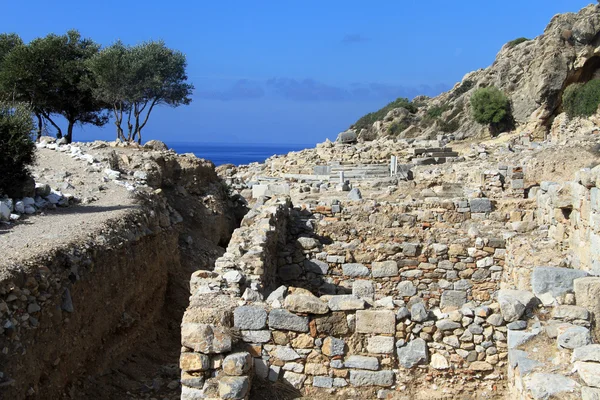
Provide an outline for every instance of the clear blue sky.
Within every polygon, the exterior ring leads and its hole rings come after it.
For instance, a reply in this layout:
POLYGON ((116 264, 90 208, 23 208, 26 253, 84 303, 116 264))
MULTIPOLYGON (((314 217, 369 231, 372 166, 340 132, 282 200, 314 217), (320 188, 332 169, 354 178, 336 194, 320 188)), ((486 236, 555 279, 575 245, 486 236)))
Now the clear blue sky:
MULTIPOLYGON (((143 135, 149 139, 207 142, 280 143, 314 144, 328 137, 333 139, 359 117, 382 106, 400 96, 411 97, 420 93, 434 95, 451 87, 468 72, 490 65, 504 42, 523 36, 531 38, 541 34, 553 15, 564 12, 576 12, 591 0, 420 1, 414 0, 366 1, 362 0, 242 1, 173 0, 119 1, 46 0, 4 1, 1 7, 0 31, 19 33, 25 41, 51 33, 63 33, 72 28, 106 46, 118 39, 130 44, 151 39, 164 39, 168 45, 187 54, 189 78, 196 88, 192 104, 186 107, 156 109, 143 135)), ((114 124, 101 128, 84 127, 76 129, 75 140, 114 139, 114 124)))

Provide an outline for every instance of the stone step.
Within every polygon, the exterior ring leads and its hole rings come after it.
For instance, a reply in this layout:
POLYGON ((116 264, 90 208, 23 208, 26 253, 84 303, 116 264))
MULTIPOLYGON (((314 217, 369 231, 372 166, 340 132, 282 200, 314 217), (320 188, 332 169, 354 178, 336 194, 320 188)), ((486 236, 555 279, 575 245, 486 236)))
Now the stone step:
POLYGON ((443 147, 445 148, 416 148, 410 149, 410 152, 414 155, 418 155, 435 152, 437 153, 440 152, 452 152, 452 148, 448 147, 443 147))

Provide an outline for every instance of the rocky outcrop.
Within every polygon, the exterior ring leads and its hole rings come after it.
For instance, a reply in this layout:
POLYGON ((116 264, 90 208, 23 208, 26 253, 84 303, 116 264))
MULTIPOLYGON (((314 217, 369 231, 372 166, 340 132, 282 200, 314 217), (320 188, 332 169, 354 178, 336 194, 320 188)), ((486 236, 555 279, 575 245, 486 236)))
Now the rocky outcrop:
POLYGON ((407 128, 401 132, 396 132, 396 136, 402 138, 422 137, 433 138, 442 133, 453 133, 457 139, 489 134, 488 129, 472 119, 469 99, 476 88, 495 86, 504 92, 510 99, 513 117, 518 128, 531 133, 538 137, 544 137, 556 115, 561 111, 562 95, 565 88, 573 83, 585 82, 600 75, 600 5, 589 5, 578 12, 556 15, 541 35, 532 40, 509 42, 503 46, 492 65, 487 68, 468 73, 453 89, 433 99, 418 98, 414 101, 420 108, 414 115, 404 108, 390 111, 383 120, 375 122, 371 128, 361 131, 359 136, 367 140, 390 135, 389 126, 396 124, 407 128), (438 108, 439 117, 434 119, 425 117, 431 108, 438 108))

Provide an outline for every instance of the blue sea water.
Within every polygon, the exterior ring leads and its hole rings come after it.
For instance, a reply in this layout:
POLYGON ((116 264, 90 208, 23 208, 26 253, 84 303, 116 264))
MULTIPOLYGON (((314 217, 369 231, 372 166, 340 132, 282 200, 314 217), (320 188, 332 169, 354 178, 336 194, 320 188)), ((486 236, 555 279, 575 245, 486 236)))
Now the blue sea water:
POLYGON ((230 163, 236 165, 248 164, 252 162, 262 162, 274 155, 286 154, 291 151, 296 151, 308 148, 313 148, 315 144, 251 144, 229 143, 201 143, 179 142, 166 142, 167 146, 179 153, 194 153, 197 157, 210 160, 217 166, 230 163))

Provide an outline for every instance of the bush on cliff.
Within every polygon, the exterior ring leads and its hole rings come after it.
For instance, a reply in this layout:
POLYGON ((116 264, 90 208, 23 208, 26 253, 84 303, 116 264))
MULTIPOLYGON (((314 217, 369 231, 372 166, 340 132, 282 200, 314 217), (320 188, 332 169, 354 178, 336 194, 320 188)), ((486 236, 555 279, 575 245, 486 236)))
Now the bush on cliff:
POLYGON ((21 191, 21 189, 30 176, 28 168, 35 160, 35 145, 31 138, 31 134, 34 127, 31 115, 31 110, 21 105, 14 106, 7 103, 0 103, 0 194, 5 194, 12 197, 21 191))
POLYGON ((409 112, 414 113, 417 111, 417 107, 410 101, 406 98, 399 98, 388 104, 379 110, 365 115, 358 120, 352 127, 358 132, 362 129, 367 129, 371 127, 374 122, 378 121, 383 120, 387 113, 393 109, 398 108, 406 108, 409 112))
POLYGON ((567 87, 564 92, 562 97, 563 103, 563 108, 569 117, 582 116, 590 116, 597 112, 600 101, 600 79, 594 79, 584 84, 580 83, 573 84, 567 87))
POLYGON ((508 48, 513 48, 519 44, 523 43, 524 42, 530 41, 531 40, 525 37, 521 37, 519 38, 518 38, 508 42, 507 44, 508 48))
POLYGON ((494 130, 504 127, 510 124, 512 120, 511 116, 509 100, 505 94, 495 87, 480 88, 474 92, 470 100, 471 104, 473 118, 479 123, 489 125, 494 130))

